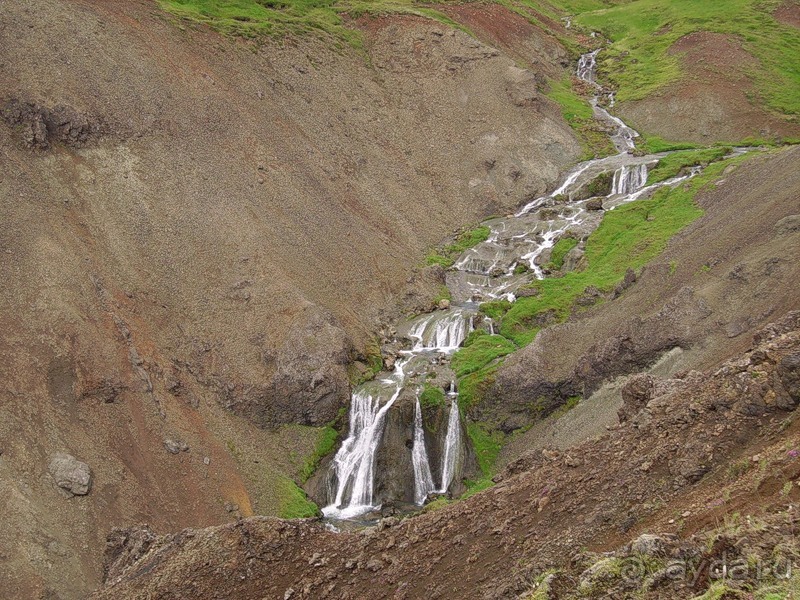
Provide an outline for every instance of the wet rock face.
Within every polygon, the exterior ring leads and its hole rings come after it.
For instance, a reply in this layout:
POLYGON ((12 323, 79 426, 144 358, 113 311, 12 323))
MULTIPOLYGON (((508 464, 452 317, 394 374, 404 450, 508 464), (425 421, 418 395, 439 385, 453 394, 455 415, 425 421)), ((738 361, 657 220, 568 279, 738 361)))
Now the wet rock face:
POLYGON ((23 145, 30 149, 46 150, 56 143, 78 148, 84 146, 93 138, 97 137, 104 131, 105 127, 101 120, 79 112, 69 106, 59 105, 51 109, 34 103, 11 99, 0 110, 0 117, 9 125, 18 129, 23 145))
POLYGON ((414 437, 414 421, 415 397, 409 393, 402 395, 388 412, 383 435, 376 458, 375 497, 378 503, 397 501, 414 503, 414 475, 412 459, 412 452, 414 437))
POLYGON ((331 422, 349 401, 350 391, 347 368, 352 350, 352 342, 331 314, 315 306, 310 306, 299 314, 292 324, 291 332, 277 351, 265 353, 263 361, 273 374, 267 385, 220 380, 221 403, 227 408, 263 427, 291 423, 320 426, 331 422))
POLYGON ((73 456, 65 453, 57 453, 52 457, 49 467, 49 471, 57 486, 66 492, 69 496, 82 495, 87 495, 91 489, 92 479, 92 475, 89 466, 85 463, 80 461, 73 456))

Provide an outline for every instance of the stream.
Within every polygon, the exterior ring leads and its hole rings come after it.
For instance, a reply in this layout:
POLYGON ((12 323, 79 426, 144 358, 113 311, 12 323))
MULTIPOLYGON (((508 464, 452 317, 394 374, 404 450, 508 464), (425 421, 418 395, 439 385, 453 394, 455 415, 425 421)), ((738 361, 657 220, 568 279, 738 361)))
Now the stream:
POLYGON ((401 350, 393 370, 359 386, 353 392, 349 418, 349 432, 330 464, 328 505, 323 508, 323 515, 334 522, 362 518, 381 509, 376 499, 376 457, 382 441, 388 413, 405 389, 416 395, 411 453, 414 485, 414 504, 421 507, 433 494, 446 494, 454 483, 460 480, 466 442, 454 384, 450 384, 446 398, 448 414, 446 433, 442 439, 438 463, 433 470, 428 454, 419 396, 422 390, 420 376, 431 368, 446 369, 451 357, 477 325, 494 334, 494 323, 478 314, 480 303, 498 299, 514 302, 518 295, 524 295, 526 285, 545 276, 550 252, 557 241, 567 233, 582 241, 572 252, 579 254, 588 235, 599 226, 603 212, 650 195, 658 188, 676 185, 701 171, 697 167, 683 175, 650 186, 646 185, 649 170, 667 153, 638 156, 632 154, 638 133, 600 106, 600 100, 605 93, 613 106, 613 96, 595 84, 597 50, 580 57, 576 75, 596 88, 597 92, 591 102, 595 117, 606 124, 618 154, 578 164, 568 172, 556 190, 527 204, 514 215, 483 222, 491 229, 488 239, 463 253, 447 273, 447 285, 452 297, 450 308, 423 315, 398 326, 398 337, 406 341, 406 350, 401 350), (602 173, 613 173, 611 191, 598 207, 597 198, 583 199, 586 186, 602 173))

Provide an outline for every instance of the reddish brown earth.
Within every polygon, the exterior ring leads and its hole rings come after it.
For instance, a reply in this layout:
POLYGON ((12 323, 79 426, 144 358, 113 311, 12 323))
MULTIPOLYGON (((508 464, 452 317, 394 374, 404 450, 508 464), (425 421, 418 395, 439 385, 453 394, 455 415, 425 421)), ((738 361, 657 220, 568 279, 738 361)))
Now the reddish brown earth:
POLYGON ((789 0, 775 10, 774 15, 779 22, 799 28, 800 28, 800 3, 789 0))
POLYGON ((696 32, 679 39, 668 51, 679 58, 684 77, 647 99, 621 104, 619 109, 624 118, 634 126, 667 139, 695 141, 699 143, 728 142, 752 137, 769 139, 800 136, 800 126, 768 111, 754 101, 758 91, 750 75, 758 66, 758 61, 742 47, 742 42, 735 37, 709 32, 696 32))
MULTIPOLYGON (((151 1, 0 0, 0 279, 0 380, 0 506, 0 585, 25 598, 80 598, 99 585, 105 536, 111 528, 145 521, 162 531, 218 524, 252 514, 281 514, 304 459, 313 451, 319 432, 303 426, 327 423, 349 399, 348 367, 396 310, 404 288, 428 250, 450 234, 490 213, 503 213, 544 190, 581 151, 559 112, 500 50, 422 18, 381 19, 365 32, 369 57, 310 38, 252 43, 175 20, 151 1), (92 468, 94 485, 86 497, 63 497, 47 471, 51 455, 69 452, 92 468), (172 455, 164 446, 167 438, 186 443, 190 450, 172 455)), ((418 293, 429 304, 437 287, 418 293)))

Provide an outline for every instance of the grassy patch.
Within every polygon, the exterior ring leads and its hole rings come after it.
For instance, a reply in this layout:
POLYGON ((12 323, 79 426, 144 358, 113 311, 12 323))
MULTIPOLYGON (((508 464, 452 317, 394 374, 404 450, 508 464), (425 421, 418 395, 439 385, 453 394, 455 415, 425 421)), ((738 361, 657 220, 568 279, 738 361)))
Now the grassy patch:
POLYGON ((463 348, 453 356, 451 365, 457 377, 461 378, 482 369, 495 360, 512 352, 518 348, 514 343, 500 335, 481 335, 471 339, 470 345, 463 348))
POLYGON ((338 436, 338 432, 331 425, 321 428, 316 446, 312 454, 307 457, 300 471, 300 477, 303 482, 307 481, 313 474, 319 465, 320 461, 334 450, 338 436))
POLYGON ((276 482, 280 498, 280 505, 279 516, 284 519, 307 518, 318 516, 320 513, 319 509, 315 503, 308 499, 304 491, 293 481, 286 477, 282 477, 276 482))
POLYGON ((467 490, 463 496, 465 498, 492 485, 491 479, 494 474, 494 465, 504 442, 504 435, 500 432, 490 430, 486 424, 478 422, 470 422, 467 427, 467 433, 471 441, 479 466, 481 475, 477 480, 466 480, 467 490))
POLYGON ((713 147, 704 149, 678 151, 668 155, 660 159, 656 167, 651 170, 648 174, 647 184, 649 185, 663 181, 676 176, 686 167, 705 165, 721 159, 729 153, 731 149, 727 147, 713 147))
POLYGON ((459 408, 462 414, 466 414, 470 407, 486 394, 493 384, 495 380, 495 373, 502 363, 502 357, 495 362, 489 365, 459 379, 458 384, 458 398, 459 408))
POLYGON ((581 400, 581 396, 570 396, 566 402, 554 411, 550 415, 554 420, 559 418, 563 416, 578 405, 581 400))
POLYGON ((568 1, 553 0, 554 4, 578 14, 574 22, 587 29, 599 30, 614 43, 599 57, 602 76, 618 90, 617 97, 620 101, 638 100, 648 96, 681 77, 680 58, 667 52, 678 39, 693 32, 708 31, 732 36, 743 42, 744 48, 761 63, 751 73, 764 103, 773 110, 789 115, 800 115, 800 95, 796 92, 800 87, 800 39, 795 28, 780 23, 771 15, 781 0, 716 0, 712 2, 700 0, 634 0, 603 7, 579 7, 568 1))
POLYGON ((548 269, 557 271, 561 269, 563 266, 565 255, 580 243, 577 239, 570 237, 563 237, 556 242, 551 251, 550 261, 547 266, 548 269))
POLYGON ((571 76, 558 81, 552 81, 547 96, 559 104, 564 118, 576 133, 583 147, 583 160, 601 157, 616 153, 613 144, 598 122, 593 118, 593 111, 588 102, 574 91, 571 76))
POLYGON ((360 32, 345 25, 343 18, 344 13, 355 19, 364 14, 388 14, 392 13, 411 14, 432 19, 456 28, 464 29, 439 11, 422 5, 413 0, 158 0, 159 6, 164 10, 186 20, 206 24, 224 33, 250 38, 269 36, 281 37, 287 35, 322 34, 357 48, 362 48, 362 37, 360 32))
POLYGON ((643 136, 637 139, 637 148, 645 154, 650 154, 680 150, 696 149, 700 146, 698 144, 678 142, 671 142, 657 136, 643 136))
POLYGON ((435 408, 445 406, 445 395, 442 389, 432 385, 425 383, 423 390, 420 394, 419 399, 421 408, 425 409, 428 408, 435 408))
POLYGON ((431 252, 426 258, 426 264, 429 265, 439 264, 445 268, 452 266, 458 256, 468 249, 488 239, 490 232, 490 227, 482 225, 465 232, 459 235, 455 241, 436 251, 431 252))

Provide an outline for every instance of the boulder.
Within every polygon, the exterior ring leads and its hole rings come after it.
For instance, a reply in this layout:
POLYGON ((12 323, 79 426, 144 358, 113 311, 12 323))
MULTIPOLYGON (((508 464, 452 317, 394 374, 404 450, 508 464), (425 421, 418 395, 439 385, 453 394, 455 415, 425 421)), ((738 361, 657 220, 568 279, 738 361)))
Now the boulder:
POLYGON ((49 471, 57 486, 62 489, 70 495, 87 495, 91 489, 92 477, 90 467, 85 463, 80 461, 70 454, 62 453, 56 453, 52 458, 49 465, 49 471))
POLYGON ((618 414, 620 422, 626 422, 636 415, 653 397, 655 387, 653 377, 645 373, 641 373, 631 377, 623 386, 621 392, 623 402, 623 406, 619 409, 618 414))
POLYGON ((601 198, 592 198, 586 202, 585 208, 589 211, 598 211, 603 210, 603 202, 601 198))

